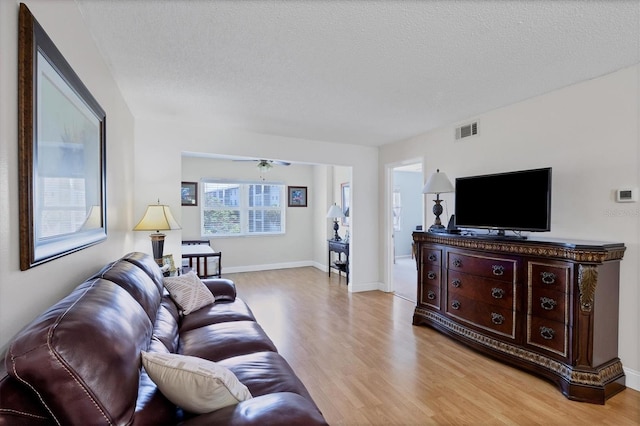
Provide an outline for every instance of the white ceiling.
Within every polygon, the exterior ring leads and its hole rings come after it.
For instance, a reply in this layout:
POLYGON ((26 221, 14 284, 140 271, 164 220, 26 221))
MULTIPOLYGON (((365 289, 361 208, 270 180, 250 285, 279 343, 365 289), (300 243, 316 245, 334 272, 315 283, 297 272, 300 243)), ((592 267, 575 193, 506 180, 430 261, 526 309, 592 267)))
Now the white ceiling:
POLYGON ((201 122, 218 127, 301 138, 374 146, 408 138, 501 107, 611 72, 640 62, 640 0, 508 1, 299 1, 75 0, 135 117, 201 122))

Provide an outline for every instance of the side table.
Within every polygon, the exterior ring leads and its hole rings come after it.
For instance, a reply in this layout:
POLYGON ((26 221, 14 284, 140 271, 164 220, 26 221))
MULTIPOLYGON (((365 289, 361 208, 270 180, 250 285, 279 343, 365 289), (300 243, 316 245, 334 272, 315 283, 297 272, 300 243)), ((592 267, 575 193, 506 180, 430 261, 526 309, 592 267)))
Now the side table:
POLYGON ((340 277, 341 273, 345 273, 347 286, 349 282, 349 242, 347 241, 330 239, 328 242, 328 265, 329 267, 328 272, 330 276, 332 268, 337 270, 340 277), (333 252, 338 254, 338 260, 332 262, 332 258, 331 253, 333 252), (342 259, 342 254, 346 255, 345 256, 345 260, 342 259))

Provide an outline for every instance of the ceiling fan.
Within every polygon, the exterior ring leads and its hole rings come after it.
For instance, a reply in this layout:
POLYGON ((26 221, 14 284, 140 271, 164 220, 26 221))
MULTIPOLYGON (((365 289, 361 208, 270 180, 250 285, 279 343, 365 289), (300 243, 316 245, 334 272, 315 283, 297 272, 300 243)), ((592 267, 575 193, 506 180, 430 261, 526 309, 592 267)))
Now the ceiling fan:
POLYGON ((264 174, 268 172, 274 165, 288 166, 292 163, 278 160, 256 159, 237 159, 236 161, 245 161, 243 162, 249 161, 258 162, 257 166, 261 174, 262 179, 264 180, 264 174))
POLYGON ((266 171, 270 169, 275 165, 289 166, 292 163, 278 160, 256 159, 237 159, 236 161, 240 161, 245 162, 249 161, 258 163, 257 166, 261 171, 266 171))

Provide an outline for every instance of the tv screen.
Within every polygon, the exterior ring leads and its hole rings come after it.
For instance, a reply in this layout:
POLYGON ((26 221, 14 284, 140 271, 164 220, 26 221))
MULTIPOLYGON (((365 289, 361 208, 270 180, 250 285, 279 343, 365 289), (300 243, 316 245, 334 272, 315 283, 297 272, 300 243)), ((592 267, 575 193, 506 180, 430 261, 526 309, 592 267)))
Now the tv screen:
POLYGON ((522 231, 550 231, 551 193, 551 168, 536 169, 486 175, 457 178, 455 186, 455 225, 464 228, 477 228, 522 231))

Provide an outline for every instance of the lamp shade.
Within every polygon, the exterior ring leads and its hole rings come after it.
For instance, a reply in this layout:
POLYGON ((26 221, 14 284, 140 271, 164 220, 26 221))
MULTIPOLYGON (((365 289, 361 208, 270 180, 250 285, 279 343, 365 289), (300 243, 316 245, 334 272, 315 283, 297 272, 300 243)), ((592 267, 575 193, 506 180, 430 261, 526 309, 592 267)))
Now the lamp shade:
POLYGON ((345 217, 345 216, 340 207, 337 206, 337 204, 333 204, 328 211, 326 218, 341 218, 345 217))
POLYGON ((454 188, 452 184, 445 173, 441 172, 437 168, 437 172, 432 174, 427 181, 422 191, 424 193, 436 194, 454 192, 454 188))
POLYGON ((168 205, 162 205, 158 204, 156 205, 149 205, 144 215, 137 225, 134 228, 135 231, 150 231, 173 230, 182 229, 173 216, 168 205))

